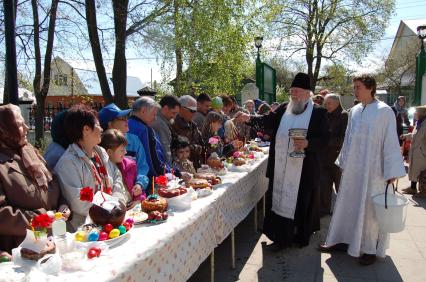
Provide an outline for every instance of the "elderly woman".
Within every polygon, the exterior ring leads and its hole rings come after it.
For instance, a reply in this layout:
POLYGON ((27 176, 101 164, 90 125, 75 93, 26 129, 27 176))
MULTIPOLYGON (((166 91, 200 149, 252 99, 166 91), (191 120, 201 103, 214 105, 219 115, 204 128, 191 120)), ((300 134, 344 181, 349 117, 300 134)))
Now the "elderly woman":
POLYGON ((61 197, 59 185, 54 177, 46 167, 46 163, 38 152, 27 140, 27 136, 28 128, 21 114, 19 107, 10 105, 0 106, 0 219, 0 250, 5 251, 10 253, 12 249, 17 247, 23 240, 32 218, 37 215, 56 210, 64 214, 65 219, 69 218, 70 212, 63 198, 61 197))
POLYGON ((85 201, 80 201, 80 190, 85 187, 91 187, 94 193, 101 191, 110 194, 126 205, 131 198, 123 186, 121 174, 117 167, 110 162, 108 155, 104 149, 98 146, 101 141, 102 128, 100 126, 95 112, 89 108, 83 105, 75 105, 69 109, 65 121, 65 126, 67 130, 68 139, 72 142, 64 154, 59 160, 54 169, 58 176, 64 196, 68 201, 73 212, 73 217, 68 227, 73 231, 83 224, 92 204, 85 201))
POLYGON ((417 118, 416 126, 412 133, 405 134, 401 137, 409 139, 412 141, 409 153, 409 168, 408 175, 411 182, 411 186, 402 191, 407 194, 412 194, 421 197, 426 197, 426 189, 425 185, 424 180, 420 181, 421 179, 426 177, 426 150, 425 152, 426 144, 426 106, 421 106, 416 108, 415 114, 417 118), (417 192, 417 182, 421 182, 419 186, 419 192, 417 192))
POLYGON ((253 100, 248 100, 244 102, 244 107, 251 115, 255 115, 256 114, 255 109, 255 104, 253 100))

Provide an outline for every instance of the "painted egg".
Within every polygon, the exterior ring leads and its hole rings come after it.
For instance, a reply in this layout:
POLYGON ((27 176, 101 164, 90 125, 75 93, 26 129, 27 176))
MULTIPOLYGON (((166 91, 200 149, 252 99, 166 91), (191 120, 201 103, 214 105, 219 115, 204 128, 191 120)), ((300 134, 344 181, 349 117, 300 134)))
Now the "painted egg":
POLYGON ((99 237, 99 234, 96 232, 93 232, 89 233, 88 237, 88 241, 98 241, 99 237))
POLYGON ((120 235, 125 234, 127 231, 125 226, 121 225, 118 227, 118 228, 120 232, 120 235))
POLYGON ((103 229, 106 233, 110 233, 110 232, 113 228, 114 227, 110 224, 105 224, 103 228, 103 229))
POLYGON ((110 233, 109 234, 109 238, 112 239, 117 237, 120 236, 120 230, 118 229, 112 229, 110 233))
POLYGON ((86 240, 86 233, 83 231, 78 231, 75 235, 75 240, 81 242, 87 241, 86 240))
POLYGON ((134 219, 133 218, 129 218, 125 220, 127 221, 126 222, 130 224, 131 225, 135 224, 134 223, 134 219))
POLYGON ((101 232, 100 232, 98 240, 101 241, 107 240, 108 238, 108 233, 107 233, 103 231, 101 232))
POLYGON ((94 259, 92 258, 98 257, 98 254, 96 250, 92 249, 90 249, 87 254, 87 257, 90 259, 94 259))
POLYGON ((127 223, 129 222, 124 222, 123 225, 126 229, 127 232, 131 227, 131 224, 127 223))

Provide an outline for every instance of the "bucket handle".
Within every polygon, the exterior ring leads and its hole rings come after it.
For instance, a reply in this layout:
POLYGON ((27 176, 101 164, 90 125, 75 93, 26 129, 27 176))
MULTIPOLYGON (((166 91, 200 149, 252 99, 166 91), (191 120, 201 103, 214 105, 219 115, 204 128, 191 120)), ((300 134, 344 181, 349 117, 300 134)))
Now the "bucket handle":
MULTIPOLYGON (((387 193, 389 185, 389 183, 387 183, 385 190, 385 209, 387 209, 387 193)), ((396 189, 393 183, 391 183, 392 185, 394 195, 395 193, 395 191, 396 189)))

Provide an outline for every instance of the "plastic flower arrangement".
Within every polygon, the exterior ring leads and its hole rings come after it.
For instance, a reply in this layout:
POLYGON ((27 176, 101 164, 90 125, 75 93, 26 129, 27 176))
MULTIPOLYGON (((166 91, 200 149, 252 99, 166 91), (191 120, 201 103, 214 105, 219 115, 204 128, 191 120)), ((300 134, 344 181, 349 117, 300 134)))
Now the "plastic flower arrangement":
POLYGON ((208 142, 212 148, 216 148, 218 145, 220 141, 220 137, 218 136, 213 136, 209 138, 208 142))
POLYGON ((160 186, 167 186, 168 181, 167 176, 163 175, 156 177, 155 178, 155 183, 160 186))
POLYGON ((43 234, 47 236, 47 230, 51 225, 53 221, 53 219, 46 214, 40 214, 32 218, 31 223, 31 227, 36 238, 40 238, 43 234))
POLYGON ((80 190, 80 200, 83 201, 92 202, 94 196, 93 189, 89 187, 85 187, 80 190))

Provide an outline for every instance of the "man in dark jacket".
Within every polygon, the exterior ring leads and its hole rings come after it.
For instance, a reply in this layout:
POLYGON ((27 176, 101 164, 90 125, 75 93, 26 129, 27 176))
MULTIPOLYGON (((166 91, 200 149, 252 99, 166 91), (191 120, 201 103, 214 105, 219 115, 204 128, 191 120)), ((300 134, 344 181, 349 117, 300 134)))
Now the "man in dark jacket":
POLYGON ((179 112, 180 108, 180 104, 176 96, 169 95, 165 95, 160 101, 161 109, 158 111, 156 120, 153 122, 152 127, 155 131, 158 136, 158 138, 162 145, 164 150, 165 154, 166 161, 170 164, 172 163, 172 155, 171 151, 172 137, 171 125, 179 112))
POLYGON ((164 150, 161 143, 152 127, 152 125, 155 120, 160 107, 159 104, 149 97, 144 96, 135 101, 132 106, 132 115, 129 119, 128 123, 129 127, 129 132, 137 136, 140 140, 144 148, 149 169, 148 176, 151 181, 153 176, 158 176, 171 171, 166 159, 164 150))
POLYGON ((302 247, 308 245, 312 233, 319 229, 319 164, 319 151, 328 143, 328 128, 326 118, 326 109, 314 104, 310 96, 310 79, 308 75, 303 73, 298 73, 293 82, 290 89, 291 99, 288 104, 283 104, 274 111, 262 116, 252 116, 242 113, 235 115, 238 120, 246 121, 252 126, 259 129, 270 130, 272 135, 266 176, 269 178, 269 187, 266 195, 267 211, 262 232, 274 243, 266 247, 272 251, 278 251, 295 243, 302 247), (290 138, 290 129, 307 129, 306 138, 290 138), (290 152, 304 150, 305 158, 292 157, 290 152))
POLYGON ((183 136, 187 138, 190 142, 190 159, 193 163, 196 169, 201 166, 202 156, 201 157, 202 149, 202 143, 201 134, 196 124, 192 119, 197 110, 197 104, 196 100, 192 97, 188 95, 185 95, 179 98, 179 102, 181 106, 178 114, 172 126, 172 129, 174 136, 183 136))
POLYGON ((339 154, 344 140, 348 119, 348 114, 341 106, 339 95, 331 93, 325 96, 324 105, 327 110, 326 118, 327 118, 329 129, 329 140, 322 153, 321 158, 320 194, 321 196, 321 216, 329 215, 331 211, 331 197, 333 189, 333 183, 337 194, 341 176, 341 170, 334 164, 339 154))

